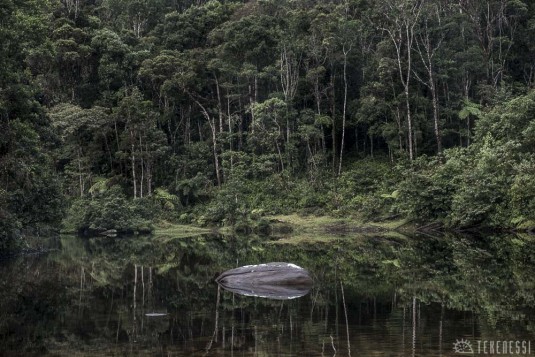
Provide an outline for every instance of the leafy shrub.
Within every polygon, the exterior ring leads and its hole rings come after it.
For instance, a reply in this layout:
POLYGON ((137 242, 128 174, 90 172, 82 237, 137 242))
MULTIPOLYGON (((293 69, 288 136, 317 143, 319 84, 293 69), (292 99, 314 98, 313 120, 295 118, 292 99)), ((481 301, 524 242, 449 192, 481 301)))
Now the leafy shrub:
POLYGON ((66 221, 66 226, 73 229, 82 234, 91 235, 107 230, 116 230, 120 233, 130 233, 150 230, 150 221, 153 217, 153 206, 150 199, 141 199, 130 201, 126 199, 126 197, 119 186, 112 186, 111 188, 90 199, 88 198, 76 200, 70 208, 68 217, 66 221))
POLYGON ((450 213, 454 193, 460 185, 461 175, 466 167, 472 164, 471 163, 465 149, 456 148, 443 152, 446 161, 443 165, 437 158, 429 158, 425 156, 418 158, 410 168, 406 168, 403 178, 398 185, 399 196, 396 202, 397 207, 410 218, 420 220, 431 220, 444 219, 450 213))
POLYGON ((22 224, 9 212, 5 210, 0 207, 0 255, 9 252, 16 250, 20 246, 21 242, 21 232, 22 224))
POLYGON ((466 167, 460 178, 462 183, 458 188, 452 198, 451 213, 448 220, 449 225, 462 227, 475 225, 496 226, 505 226, 509 220, 508 198, 507 193, 514 177, 513 167, 515 160, 511 149, 506 146, 499 145, 489 136, 480 147, 474 147, 477 151, 473 165, 466 167))
POLYGON ((235 178, 231 180, 217 191, 216 195, 206 207, 205 214, 207 221, 213 223, 220 223, 220 222, 231 225, 234 225, 240 216, 243 216, 243 213, 247 211, 245 197, 248 192, 247 187, 243 181, 235 178))
POLYGON ((535 226, 535 157, 532 155, 531 157, 523 160, 515 167, 516 175, 514 178, 508 194, 510 202, 511 212, 511 222, 513 225, 524 226, 535 226))
POLYGON ((372 160, 363 160, 349 166, 335 182, 335 187, 331 189, 328 194, 330 198, 329 203, 330 210, 334 211, 343 216, 354 213, 358 213, 366 219, 378 218, 389 212, 391 207, 392 202, 381 197, 381 195, 394 190, 394 185, 395 169, 388 161, 372 160))
MULTIPOLYGON (((197 172, 197 175, 189 179, 184 179, 180 181, 176 184, 175 191, 180 200, 181 205, 188 206, 197 203, 206 199, 208 195, 207 191, 207 187, 210 185, 207 177, 197 172)), ((178 203, 173 197, 173 204, 175 205, 178 203)))

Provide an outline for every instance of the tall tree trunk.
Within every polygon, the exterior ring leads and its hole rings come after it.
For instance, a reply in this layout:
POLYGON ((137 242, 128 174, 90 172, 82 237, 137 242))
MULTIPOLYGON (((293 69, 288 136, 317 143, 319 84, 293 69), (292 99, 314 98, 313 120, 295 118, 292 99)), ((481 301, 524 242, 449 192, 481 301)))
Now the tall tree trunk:
POLYGON ((332 93, 331 98, 331 104, 332 126, 332 165, 333 175, 335 174, 336 152, 337 152, 336 145, 336 124, 335 126, 336 118, 336 109, 335 86, 335 82, 334 65, 332 65, 332 69, 330 81, 330 85, 332 93))
POLYGON ((223 134, 224 129, 223 122, 223 108, 221 98, 220 87, 218 78, 216 74, 214 72, 214 76, 216 85, 216 90, 218 102, 218 106, 219 126, 219 132, 223 134))
POLYGON ((405 27, 407 39, 407 64, 406 79, 403 81, 407 112, 407 117, 409 136, 409 158, 411 161, 414 159, 413 146, 413 133, 411 113, 410 102, 410 97, 409 93, 412 63, 411 58, 411 51, 413 35, 412 28, 411 29, 407 23, 405 27))
POLYGON ((84 192, 84 188, 82 171, 81 160, 81 149, 79 146, 77 151, 78 161, 78 166, 79 182, 80 194, 80 198, 83 198, 84 192))
POLYGON ((277 150, 278 153, 281 166, 281 171, 284 171, 284 163, 282 155, 280 148, 280 146, 276 138, 275 141, 275 142, 277 150))
POLYGON ((197 105, 198 105, 209 124, 212 134, 212 146, 213 154, 215 169, 216 177, 219 188, 222 183, 217 150, 217 140, 215 120, 212 119, 204 106, 196 99, 192 98, 197 105))
POLYGON ((135 156, 135 146, 134 141, 135 143, 135 137, 133 132, 131 128, 130 130, 131 148, 131 156, 132 172, 133 186, 133 190, 134 198, 137 198, 137 186, 136 171, 135 167, 136 163, 135 156))
POLYGON ((152 163, 149 161, 147 161, 146 171, 147 183, 147 194, 149 197, 152 196, 152 163))
POLYGON ((440 156, 442 153, 442 143, 441 136, 440 123, 438 109, 438 100, 437 95, 436 86, 434 82, 434 77, 433 79, 431 75, 430 82, 431 80, 431 87, 432 99, 433 109, 434 131, 436 141, 437 145, 437 152, 440 156))
POLYGON ((412 120, 411 116, 410 99, 409 90, 407 85, 404 91, 406 106, 406 110, 408 129, 408 138, 409 158, 412 162, 414 158, 413 147, 413 135, 412 120))
POLYGON ((141 135, 140 133, 139 140, 140 160, 141 175, 140 180, 140 187, 139 191, 140 195, 140 198, 143 198, 143 194, 144 194, 143 190, 144 178, 144 158, 142 140, 141 135))
POLYGON ((296 93, 299 79, 299 71, 301 59, 297 59, 295 54, 284 45, 281 50, 280 63, 280 80, 287 107, 286 120, 286 151, 290 165, 291 164, 290 149, 290 133, 291 135, 290 119, 288 109, 291 104, 292 103, 296 93))
MULTIPOLYGON (((218 186, 220 187, 222 183, 221 174, 219 164, 219 159, 217 151, 217 139, 215 123, 213 120, 209 121, 212 134, 212 141, 213 145, 212 146, 214 159, 215 169, 218 186)), ((209 117, 206 118, 210 119, 209 117)))
POLYGON ((188 109, 188 110, 186 118, 186 129, 184 135, 184 140, 186 144, 186 145, 190 145, 191 141, 191 109, 192 111, 191 104, 188 109))
POLYGON ((340 149, 340 156, 339 161, 338 176, 342 175, 341 174, 342 168, 343 154, 345 138, 346 121, 347 99, 348 92, 347 71, 347 56, 351 50, 351 46, 346 51, 345 44, 343 49, 344 57, 344 65, 343 69, 344 85, 344 99, 343 103, 342 126, 342 135, 340 149))
POLYGON ((409 160, 414 161, 414 153, 413 126, 411 109, 410 104, 410 84, 412 72, 412 60, 411 51, 413 47, 414 35, 414 28, 418 21, 420 15, 422 3, 418 2, 404 1, 406 2, 386 2, 390 9, 385 12, 385 16, 390 22, 391 27, 383 28, 388 34, 396 50, 396 57, 400 80, 404 90, 407 123, 408 129, 408 138, 407 142, 409 151, 409 160), (405 64, 403 62, 403 49, 407 50, 405 64))
MULTIPOLYGON (((119 138, 117 125, 117 121, 115 119, 114 122, 114 130, 116 143, 117 151, 118 153, 120 150, 120 143, 119 138)), ((122 175, 123 173, 123 160, 119 160, 120 172, 122 175)), ((125 170, 126 172, 126 169, 125 170)))
MULTIPOLYGON (((221 94, 219 82, 217 75, 214 74, 216 85, 216 89, 218 104, 218 108, 219 130, 219 134, 223 134, 224 130, 223 117, 224 117, 222 100, 221 99, 221 94)), ((224 179, 224 173, 222 170, 219 174, 223 177, 218 181, 223 181, 224 179)), ((216 132, 212 132, 212 138, 213 140, 217 137, 216 132)), ((222 154, 224 151, 224 145, 222 145, 221 148, 222 154)), ((219 162, 218 164, 215 166, 219 166, 219 162)))
MULTIPOLYGON (((314 93, 316 102, 317 112, 318 116, 321 116, 321 93, 319 89, 319 78, 315 77, 314 88, 314 93)), ((320 125, 321 135, 321 148, 324 155, 326 151, 325 134, 323 124, 320 125)))
POLYGON ((233 141, 232 134, 233 136, 232 126, 232 122, 230 108, 230 97, 228 91, 227 93, 227 115, 229 135, 229 142, 230 158, 230 162, 231 172, 233 169, 233 141))
MULTIPOLYGON (((465 101, 467 102, 469 101, 469 97, 470 87, 471 82, 468 77, 468 73, 465 71, 464 81, 464 85, 463 88, 465 101)), ((470 132, 471 128, 470 127, 470 116, 467 116, 466 121, 467 119, 467 147, 470 146, 470 136, 471 138, 470 132)), ((460 136, 460 146, 462 146, 462 137, 461 130, 459 130, 460 136)))
POLYGON ((252 87, 250 83, 249 83, 248 87, 249 93, 249 101, 251 117, 251 134, 254 135, 255 129, 255 120, 253 108, 254 103, 255 103, 253 98, 252 87))
MULTIPOLYGON (((427 73, 427 79, 425 80, 421 79, 415 71, 416 78, 430 90, 433 110, 433 115, 434 133, 437 146, 437 153, 439 156, 442 152, 442 145, 440 125, 439 112, 438 94, 437 90, 433 63, 433 59, 437 51, 441 46, 444 36, 432 43, 430 36, 430 32, 427 18, 424 18, 423 27, 420 31, 421 33, 416 38, 416 50, 427 73)), ((431 13, 438 15, 438 23, 440 24, 440 8, 433 8, 431 13)))

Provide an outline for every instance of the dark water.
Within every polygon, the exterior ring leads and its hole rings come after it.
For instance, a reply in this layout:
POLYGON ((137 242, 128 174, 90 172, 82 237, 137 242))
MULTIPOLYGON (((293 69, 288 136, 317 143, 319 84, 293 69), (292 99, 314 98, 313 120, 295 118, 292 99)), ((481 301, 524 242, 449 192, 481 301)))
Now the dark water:
POLYGON ((462 338, 471 344, 474 355, 535 354, 535 237, 501 236, 467 237, 361 237, 349 235, 324 239, 319 243, 305 242, 286 244, 262 237, 206 236, 168 240, 161 237, 83 240, 75 237, 61 237, 59 250, 46 255, 21 257, 0 263, 0 355, 111 356, 124 355, 174 356, 367 356, 455 356, 454 343, 462 338), (236 295, 219 289, 213 279, 222 271, 242 265, 272 261, 288 261, 304 267, 314 276, 315 285, 309 294, 301 298, 283 301, 236 295), (496 348, 494 340, 507 341, 512 351, 496 348))

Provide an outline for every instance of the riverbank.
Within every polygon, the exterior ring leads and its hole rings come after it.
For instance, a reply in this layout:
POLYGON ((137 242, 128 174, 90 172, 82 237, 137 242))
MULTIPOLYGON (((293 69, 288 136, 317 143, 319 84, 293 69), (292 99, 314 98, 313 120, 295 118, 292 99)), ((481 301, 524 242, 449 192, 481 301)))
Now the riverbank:
POLYGON ((217 228, 211 228, 199 227, 191 225, 176 224, 166 221, 161 221, 156 224, 152 234, 154 236, 158 239, 165 242, 175 239, 184 238, 218 232, 217 228))
POLYGON ((267 237, 274 242, 283 243, 294 243, 327 241, 341 236, 350 235, 395 237, 403 237, 403 234, 417 232, 416 227, 409 221, 405 219, 397 219, 378 222, 367 222, 354 217, 342 218, 323 216, 290 214, 286 215, 269 215, 253 221, 233 226, 222 226, 202 227, 191 225, 177 224, 165 221, 156 223, 152 234, 156 239, 166 242, 171 240, 207 234, 257 234, 267 237))
POLYGON ((369 233, 378 233, 401 229, 404 227, 408 228, 409 221, 404 219, 398 219, 379 222, 366 222, 360 219, 352 217, 344 218, 339 218, 327 216, 316 216, 312 215, 304 216, 296 214, 291 214, 287 215, 281 215, 267 216, 266 218, 272 225, 273 230, 276 232, 286 231, 290 229, 302 232, 311 232, 342 233, 346 232, 369 233))
POLYGON ((372 236, 390 238, 404 238, 404 233, 415 231, 415 227, 408 220, 402 219, 397 219, 378 222, 367 222, 355 217, 340 218, 325 216, 303 216, 296 214, 280 215, 266 217, 271 224, 271 235, 274 239, 274 243, 281 244, 295 244, 307 242, 311 243, 316 242, 324 242, 346 236, 372 236))
MULTIPOLYGON (((258 234, 272 237, 277 242, 292 242, 297 243, 306 241, 311 242, 329 240, 333 237, 348 236, 355 235, 397 238, 418 233, 432 234, 447 233, 460 233, 464 231, 445 228, 441 222, 417 222, 401 217, 374 222, 353 216, 340 218, 324 215, 319 216, 313 215, 302 215, 293 212, 292 214, 268 215, 232 226, 222 226, 201 227, 190 224, 186 225, 167 222, 160 222, 155 225, 153 235, 177 238, 182 238, 205 234, 258 234)), ((529 227, 520 229, 504 228, 498 230, 505 232, 530 233, 529 227)), ((472 232, 469 229, 466 233, 472 232)))
MULTIPOLYGON (((289 241, 295 242, 328 240, 333 236, 353 235, 395 237, 400 237, 406 234, 449 232, 461 232, 458 230, 446 228, 441 222, 416 222, 403 217, 399 217, 377 221, 368 221, 356 216, 340 217, 335 217, 324 215, 305 215, 293 213, 289 214, 267 215, 239 222, 233 225, 201 225, 193 223, 184 224, 166 220, 158 220, 149 224, 150 229, 129 234, 119 234, 114 230, 107 231, 92 235, 86 235, 90 237, 109 236, 133 236, 142 235, 153 236, 160 240, 165 242, 176 239, 208 234, 256 234, 274 237, 276 241, 289 241)), ((498 230, 522 233, 530 233, 530 226, 525 228, 504 228, 498 230)), ((61 234, 77 234, 77 232, 70 229, 63 229, 61 234)))

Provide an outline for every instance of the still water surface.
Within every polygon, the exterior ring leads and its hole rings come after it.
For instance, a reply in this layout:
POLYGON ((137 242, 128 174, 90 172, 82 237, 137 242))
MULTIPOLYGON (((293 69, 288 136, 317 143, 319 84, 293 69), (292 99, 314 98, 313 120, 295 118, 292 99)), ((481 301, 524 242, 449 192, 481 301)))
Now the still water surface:
POLYGON ((202 236, 174 239, 170 237, 97 239, 87 240, 65 235, 56 241, 57 250, 42 256, 27 256, 0 262, 0 355, 105 356, 348 356, 459 356, 453 345, 462 338, 470 343, 475 355, 491 355, 491 341, 532 341, 521 352, 535 354, 535 237, 504 236, 382 237, 346 235, 327 237, 314 241, 270 238, 250 236, 202 236), (316 283, 307 296, 285 301, 238 295, 219 289, 213 278, 223 271, 242 265, 264 263, 274 261, 292 262, 309 270, 316 283), (482 349, 487 340, 487 351, 482 349))

